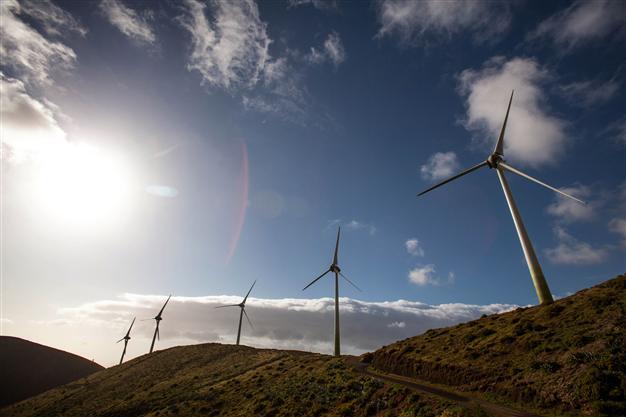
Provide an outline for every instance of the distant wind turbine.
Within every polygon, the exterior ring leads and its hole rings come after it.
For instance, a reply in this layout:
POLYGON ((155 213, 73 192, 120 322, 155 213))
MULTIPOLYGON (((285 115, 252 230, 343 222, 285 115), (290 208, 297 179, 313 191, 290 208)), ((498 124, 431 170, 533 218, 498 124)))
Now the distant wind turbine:
POLYGON ((165 303, 159 312, 154 318, 156 322, 156 326, 149 353, 152 353, 154 348, 155 340, 158 338, 160 341, 159 326, 160 322, 162 319, 162 314, 165 308, 171 297, 171 293, 167 299, 165 303))
POLYGON ((507 171, 516 174, 580 203, 584 204, 586 203, 558 189, 546 184, 515 168, 505 162, 503 152, 503 145, 506 126, 513 96, 512 91, 502 128, 493 153, 484 161, 460 173, 425 190, 418 194, 418 197, 432 190, 485 166, 487 166, 491 169, 495 169, 499 179, 512 216, 538 298, 541 304, 549 304, 553 302, 553 298, 532 245, 515 202, 504 172, 507 171))
POLYGON ((358 290, 362 290, 358 287, 344 275, 338 265, 338 250, 340 238, 340 226, 338 230, 336 243, 333 260, 328 270, 327 270, 302 289, 304 291, 320 279, 330 272, 334 273, 335 277, 335 310, 334 333, 334 356, 340 356, 340 335, 339 312, 339 276, 343 277, 344 279, 358 290))
POLYGON ((132 328, 134 324, 136 318, 133 318, 133 319, 129 328, 125 336, 121 339, 116 342, 117 343, 121 342, 123 339, 124 343, 124 347, 123 350, 119 364, 122 364, 124 356, 125 356, 127 345, 129 340, 131 339, 130 334, 132 328))
POLYGON ((240 307, 240 314, 238 326, 236 345, 240 345, 240 339, 242 323, 242 319, 244 315, 252 328, 254 327, 247 314, 245 310, 245 304, 250 293, 251 293, 252 289, 256 283, 256 280, 255 280, 241 303, 229 305, 219 306, 215 308, 234 307, 240 307))

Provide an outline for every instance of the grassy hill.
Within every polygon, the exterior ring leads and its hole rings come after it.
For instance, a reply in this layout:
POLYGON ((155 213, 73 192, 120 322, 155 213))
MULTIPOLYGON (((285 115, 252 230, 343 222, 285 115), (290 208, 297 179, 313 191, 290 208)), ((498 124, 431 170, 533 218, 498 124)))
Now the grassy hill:
POLYGON ((212 344, 203 344, 168 349, 140 357, 1 410, 0 416, 184 416, 192 415, 213 416, 318 416, 323 415, 354 416, 392 415, 430 417, 479 416, 481 412, 464 410, 446 401, 414 393, 405 388, 389 385, 355 372, 343 358, 338 359, 324 355, 293 351, 266 350, 240 346, 212 344))
POLYGON ((91 361, 76 355, 15 337, 0 336, 0 368, 1 372, 0 385, 0 407, 17 402, 55 387, 69 383, 105 368, 91 361))
POLYGON ((559 413, 616 416, 626 414, 625 396, 626 392, 626 276, 622 275, 606 282, 557 301, 553 305, 518 309, 507 313, 482 317, 481 319, 452 327, 428 331, 422 335, 403 340, 364 355, 363 359, 376 369, 454 387, 463 391, 479 393, 485 397, 559 413))

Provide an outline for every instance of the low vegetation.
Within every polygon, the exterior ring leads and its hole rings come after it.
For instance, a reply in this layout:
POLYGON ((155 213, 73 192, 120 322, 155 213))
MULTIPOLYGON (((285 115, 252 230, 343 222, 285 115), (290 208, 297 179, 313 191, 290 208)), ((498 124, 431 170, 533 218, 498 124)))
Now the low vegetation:
POLYGON ((460 390, 478 393, 483 397, 558 414, 613 416, 626 415, 626 334, 625 330, 626 294, 626 276, 622 275, 602 284, 559 300, 548 306, 537 306, 480 318, 474 321, 443 329, 431 330, 421 335, 400 341, 363 356, 375 369, 451 386, 460 390))
POLYGON ((204 344, 169 349, 137 358, 120 366, 116 366, 70 384, 55 389, 0 411, 0 416, 186 416, 191 415, 214 416, 372 416, 467 417, 483 415, 477 411, 466 410, 447 402, 424 395, 418 395, 405 388, 390 385, 357 373, 343 360, 324 355, 292 351, 264 350, 232 345, 204 344))

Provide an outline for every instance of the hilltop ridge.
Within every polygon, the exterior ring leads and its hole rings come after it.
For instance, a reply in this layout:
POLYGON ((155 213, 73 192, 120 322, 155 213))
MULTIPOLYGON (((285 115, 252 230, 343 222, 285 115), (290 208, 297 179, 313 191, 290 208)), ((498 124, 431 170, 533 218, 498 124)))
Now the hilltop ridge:
POLYGON ((616 416, 626 414, 624 398, 626 391, 626 333, 624 329, 626 313, 626 276, 620 276, 545 306, 535 306, 483 317, 479 319, 447 328, 429 330, 423 334, 394 343, 361 357, 375 369, 446 385, 463 391, 479 393, 485 397, 542 410, 575 414, 616 416))

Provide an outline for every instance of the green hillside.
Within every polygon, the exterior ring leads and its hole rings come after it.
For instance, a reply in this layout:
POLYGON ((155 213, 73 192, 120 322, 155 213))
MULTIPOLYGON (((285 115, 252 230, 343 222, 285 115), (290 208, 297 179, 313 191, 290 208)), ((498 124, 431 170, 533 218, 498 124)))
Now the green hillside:
POLYGON ((292 351, 264 350, 232 345, 204 344, 173 348, 140 357, 121 365, 110 368, 78 381, 50 391, 0 411, 1 416, 207 416, 317 416, 322 415, 345 416, 392 415, 429 417, 444 416, 449 417, 482 415, 461 408, 443 400, 414 393, 405 388, 393 386, 356 373, 344 360, 324 355, 292 351))
POLYGON ((483 397, 555 413, 616 416, 626 414, 625 394, 626 390, 626 333, 624 329, 626 305, 626 276, 622 275, 606 282, 557 301, 553 305, 518 309, 507 313, 489 316, 457 326, 429 331, 421 335, 391 344, 362 357, 375 369, 450 386, 462 391, 478 393, 483 397))

